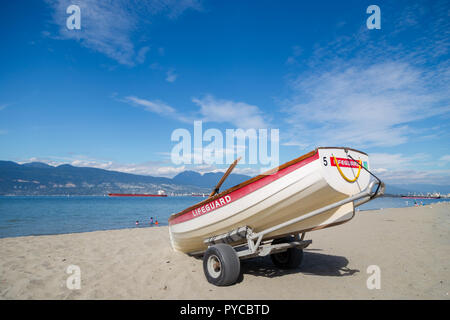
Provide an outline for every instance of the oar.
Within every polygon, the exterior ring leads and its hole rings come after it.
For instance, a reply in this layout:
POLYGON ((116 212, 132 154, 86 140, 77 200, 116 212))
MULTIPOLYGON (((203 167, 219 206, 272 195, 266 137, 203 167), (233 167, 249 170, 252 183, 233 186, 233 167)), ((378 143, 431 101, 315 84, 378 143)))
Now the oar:
POLYGON ((219 182, 213 190, 209 196, 210 197, 214 196, 217 192, 218 193, 221 186, 226 179, 235 167, 240 160, 242 158, 240 157, 234 161, 227 170, 219 182))

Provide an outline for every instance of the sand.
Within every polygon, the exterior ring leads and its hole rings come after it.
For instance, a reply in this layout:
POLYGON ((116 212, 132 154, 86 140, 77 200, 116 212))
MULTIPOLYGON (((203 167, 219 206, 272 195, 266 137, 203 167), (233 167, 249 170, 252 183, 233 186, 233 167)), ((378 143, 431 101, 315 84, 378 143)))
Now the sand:
POLYGON ((450 281, 450 204, 441 203, 429 206, 359 212, 354 219, 343 225, 307 234, 306 239, 313 239, 312 245, 305 250, 303 264, 298 270, 282 271, 275 268, 268 257, 244 261, 242 265, 242 277, 238 283, 230 287, 216 287, 208 283, 203 274, 202 261, 174 251, 169 246, 168 227, 130 229, 59 235, 9 238, 0 239, 0 299, 7 299, 449 299, 450 281), (81 273, 81 289, 71 290, 67 288, 66 281, 69 276, 66 272, 69 265, 79 266, 81 273), (366 270, 371 264, 379 267, 381 288, 368 290, 366 282, 370 275, 366 270))

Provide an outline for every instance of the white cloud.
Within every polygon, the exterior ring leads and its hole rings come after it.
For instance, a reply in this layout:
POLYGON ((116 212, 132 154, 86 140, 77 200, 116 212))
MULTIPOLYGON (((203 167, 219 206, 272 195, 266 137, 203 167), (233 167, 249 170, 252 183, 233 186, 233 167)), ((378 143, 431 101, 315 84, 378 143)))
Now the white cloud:
POLYGON ((406 155, 401 153, 370 153, 369 156, 371 167, 375 170, 380 170, 384 171, 388 170, 413 169, 419 166, 429 165, 433 166, 433 159, 430 154, 422 153, 418 153, 410 155, 406 155))
MULTIPOLYGON (((186 165, 175 166, 166 161, 148 161, 140 163, 119 163, 111 161, 102 160, 89 158, 82 155, 72 157, 44 157, 46 158, 33 157, 25 160, 17 161, 20 164, 32 162, 41 162, 53 166, 58 166, 64 164, 68 164, 79 167, 89 167, 101 169, 121 172, 140 175, 148 175, 158 177, 163 177, 172 178, 183 171, 190 170, 198 172, 202 174, 212 172, 225 172, 227 168, 219 168, 214 165, 208 164, 185 166, 186 165)), ((252 176, 260 173, 257 169, 241 167, 237 166, 232 172, 252 176)))
POLYGON ((39 162, 45 163, 52 166, 58 166, 64 164, 68 164, 79 167, 89 167, 107 170, 117 171, 126 173, 167 177, 171 177, 187 169, 183 166, 174 167, 165 162, 159 161, 149 161, 141 163, 119 163, 112 161, 90 158, 83 155, 77 155, 73 157, 59 157, 55 156, 43 157, 33 157, 25 160, 17 161, 18 163, 39 162))
MULTIPOLYGON (((216 166, 212 165, 198 165, 190 169, 185 169, 188 170, 192 170, 202 174, 214 172, 212 173, 225 173, 227 169, 228 168, 217 168, 216 166)), ((238 174, 247 175, 251 177, 258 175, 261 173, 259 169, 255 168, 247 167, 242 167, 238 165, 239 166, 236 166, 232 172, 234 174, 238 174)))
POLYGON ((201 108, 197 113, 186 114, 186 112, 179 112, 174 108, 162 101, 158 100, 149 100, 140 98, 133 96, 128 96, 123 99, 119 100, 130 104, 142 107, 147 111, 159 114, 163 116, 170 117, 182 122, 191 123, 195 120, 200 120, 207 122, 228 123, 233 125, 237 128, 248 129, 252 128, 256 129, 263 128, 268 128, 268 125, 264 119, 264 113, 256 106, 241 102, 236 102, 229 100, 217 99, 211 95, 207 95, 201 99, 195 98, 191 100, 201 108))
POLYGON ((250 176, 252 177, 261 174, 261 170, 256 168, 244 167, 236 167, 233 171, 233 173, 237 174, 241 174, 250 176))
POLYGON ((298 76, 292 83, 292 97, 284 103, 284 111, 289 115, 287 121, 295 131, 297 137, 295 141, 301 145, 348 145, 361 147, 380 146, 395 146, 406 142, 413 130, 409 127, 413 122, 449 112, 450 106, 442 101, 442 97, 429 90, 423 80, 425 72, 406 63, 396 62, 387 62, 369 65, 350 63, 330 69, 298 76))
POLYGON ((308 148, 311 145, 308 143, 301 143, 297 141, 291 139, 286 142, 284 142, 280 145, 287 146, 293 146, 298 147, 303 150, 304 149, 308 148))
POLYGON ((152 161, 136 164, 128 164, 112 163, 106 167, 103 167, 94 163, 88 164, 86 166, 102 168, 107 170, 111 170, 116 171, 133 174, 144 175, 149 175, 159 177, 166 177, 171 178, 181 172, 185 171, 187 169, 183 166, 173 166, 165 165, 160 162, 152 161))
POLYGON ((167 115, 171 116, 176 112, 175 109, 161 101, 157 100, 152 101, 139 98, 138 98, 134 96, 127 96, 129 97, 125 97, 124 101, 129 102, 135 105, 141 106, 142 107, 147 111, 163 115, 167 115))
POLYGON ((211 95, 207 95, 202 98, 194 98, 192 101, 200 107, 199 113, 202 115, 203 121, 208 122, 208 121, 221 123, 226 122, 235 125, 236 127, 245 129, 252 128, 256 129, 261 128, 268 128, 268 125, 264 119, 262 111, 257 106, 248 104, 243 102, 236 102, 229 100, 217 99, 211 95))
MULTIPOLYGON (((52 22, 60 27, 58 36, 51 35, 54 39, 70 39, 78 41, 81 45, 101 53, 122 64, 132 66, 138 63, 143 63, 149 46, 144 46, 138 49, 134 43, 142 26, 148 25, 152 18, 156 15, 164 15, 171 19, 175 19, 185 11, 189 9, 201 10, 200 2, 193 0, 178 1, 174 0, 159 0, 139 1, 130 3, 125 0, 104 1, 88 0, 79 0, 74 3, 70 0, 45 0, 53 10, 52 22), (70 4, 75 4, 79 6, 81 11, 81 30, 67 30, 66 25, 66 20, 69 15, 65 11, 70 4)), ((49 32, 45 31, 49 36, 49 32)))
POLYGON ((376 33, 363 26, 351 33, 343 30, 336 30, 337 37, 313 44, 311 50, 312 54, 307 57, 304 53, 295 60, 303 69, 302 73, 288 74, 292 90, 290 97, 283 102, 284 110, 288 115, 289 123, 292 127, 289 133, 284 133, 284 139, 292 144, 308 145, 308 148, 320 145, 342 145, 347 144, 361 148, 398 146, 411 140, 435 139, 438 135, 428 126, 419 126, 417 122, 436 116, 448 117, 450 109, 449 95, 450 89, 450 64, 446 58, 450 48, 449 35, 441 30, 448 30, 448 4, 446 0, 423 3, 405 4, 402 10, 393 10, 392 6, 386 8, 386 12, 390 10, 390 23, 384 25, 382 34, 376 33))
POLYGON ((417 183, 443 185, 449 185, 450 177, 450 170, 436 170, 432 171, 418 170, 396 170, 394 171, 388 171, 378 174, 379 177, 382 181, 394 184, 412 184, 417 183))
POLYGON ((396 184, 415 183, 437 184, 448 185, 450 180, 450 170, 446 169, 436 169, 436 162, 430 154, 422 153, 407 155, 400 153, 391 154, 387 153, 371 153, 369 155, 371 171, 379 177, 383 181, 396 184), (428 167, 435 168, 432 170, 422 170, 418 168, 428 167))
POLYGON ((445 155, 443 156, 438 160, 444 163, 445 164, 449 163, 450 161, 450 155, 445 155))
MULTIPOLYGON (((53 166, 57 166, 63 164, 69 164, 80 167, 90 167, 127 173, 172 178, 179 173, 188 170, 196 171, 202 174, 209 172, 225 172, 227 167, 226 165, 219 167, 213 164, 189 165, 174 166, 168 161, 148 161, 140 163, 119 163, 114 161, 94 159, 82 155, 78 155, 73 157, 53 157, 40 158, 34 157, 17 163, 38 162, 42 162, 53 166)), ((428 171, 415 169, 418 162, 428 162, 433 165, 433 160, 428 154, 416 154, 409 157, 402 154, 388 154, 380 153, 378 154, 370 154, 371 168, 374 173, 385 182, 397 184, 414 183, 423 183, 430 184, 447 185, 450 180, 450 170, 444 169, 428 171)), ((239 164, 233 171, 233 173, 254 176, 261 173, 258 167, 245 167, 239 164)))
POLYGON ((138 52, 136 59, 137 62, 141 64, 145 62, 146 56, 150 48, 146 46, 147 47, 142 47, 138 52))
POLYGON ((174 80, 176 80, 178 76, 174 71, 175 70, 171 69, 167 71, 166 76, 166 81, 172 83, 176 81, 174 80))
POLYGON ((187 123, 192 123, 194 120, 185 115, 161 100, 149 100, 140 98, 133 96, 128 96, 123 99, 117 99, 118 101, 125 102, 132 105, 141 107, 146 111, 158 114, 162 116, 178 120, 179 121, 187 123))

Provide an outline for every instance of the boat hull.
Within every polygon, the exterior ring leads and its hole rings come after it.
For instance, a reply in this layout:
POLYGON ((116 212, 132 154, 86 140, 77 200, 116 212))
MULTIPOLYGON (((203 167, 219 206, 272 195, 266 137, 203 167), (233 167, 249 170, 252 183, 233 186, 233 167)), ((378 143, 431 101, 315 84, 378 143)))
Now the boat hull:
MULTIPOLYGON (((340 169, 345 176, 354 178, 358 173, 359 165, 344 161, 348 158, 343 148, 319 148, 300 159, 284 165, 270 174, 259 176, 231 189, 225 191, 217 196, 202 202, 198 205, 172 216, 169 220, 169 229, 172 246, 174 250, 189 253, 205 251, 207 247, 203 241, 210 237, 228 232, 246 225, 256 232, 266 229, 341 200, 360 192, 368 186, 370 177, 366 170, 360 170, 358 179, 354 182, 347 182, 341 175, 335 165, 333 155, 341 165, 340 169)), ((315 230, 343 223, 350 220, 354 215, 353 203, 348 203, 344 205, 270 233, 265 236, 264 240, 276 238, 289 234, 315 230)), ((368 155, 355 150, 348 150, 348 154, 368 167, 368 155)), ((239 245, 239 241, 232 245, 239 245)))

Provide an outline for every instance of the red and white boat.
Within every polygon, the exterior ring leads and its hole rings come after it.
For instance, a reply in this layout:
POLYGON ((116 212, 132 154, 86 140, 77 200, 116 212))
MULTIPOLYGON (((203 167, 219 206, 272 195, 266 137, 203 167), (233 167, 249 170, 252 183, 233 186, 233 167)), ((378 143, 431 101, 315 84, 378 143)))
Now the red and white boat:
MULTIPOLYGON (((169 217, 169 228, 171 243, 174 250, 192 254, 207 251, 209 239, 243 228, 249 228, 258 240, 257 245, 263 241, 278 238, 292 234, 298 234, 342 224, 353 218, 357 199, 367 201, 383 192, 380 180, 376 193, 371 192, 374 179, 369 171, 369 159, 366 153, 348 148, 320 147, 313 151, 211 197, 169 217)), ((249 238, 244 236, 227 243, 233 246, 246 243, 249 238)))

